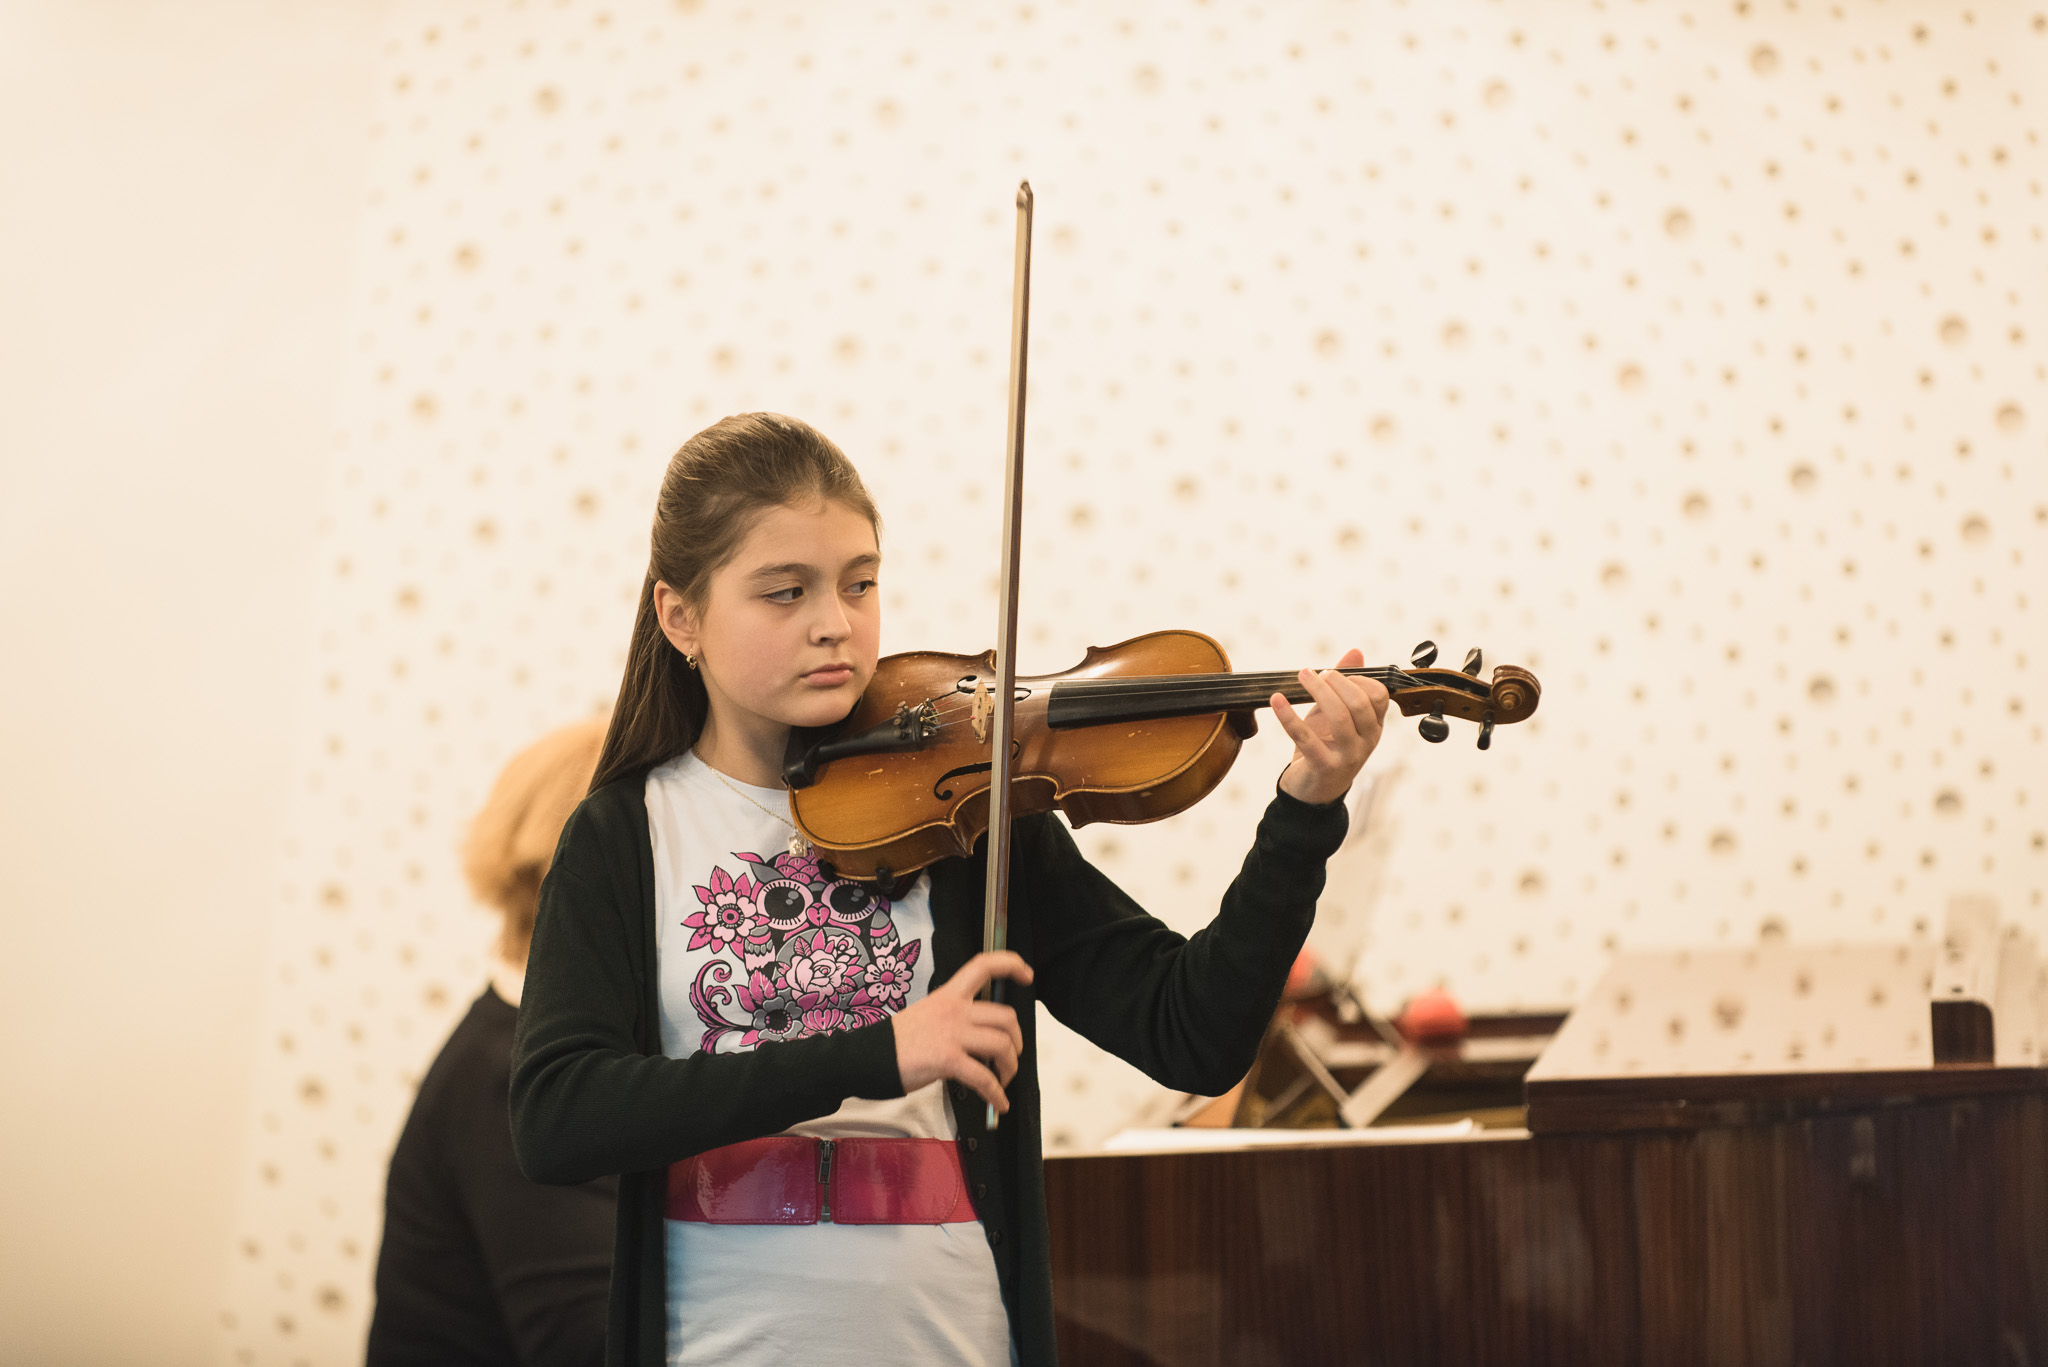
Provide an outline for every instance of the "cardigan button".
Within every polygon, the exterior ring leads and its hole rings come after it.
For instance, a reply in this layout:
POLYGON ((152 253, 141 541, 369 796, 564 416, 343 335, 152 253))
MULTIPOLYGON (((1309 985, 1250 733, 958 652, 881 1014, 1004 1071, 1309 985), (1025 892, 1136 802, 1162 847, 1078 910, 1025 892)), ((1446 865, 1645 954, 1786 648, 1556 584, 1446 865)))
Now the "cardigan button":
POLYGON ((965 1142, 967 1150, 971 1153, 978 1150, 978 1138, 974 1137, 968 1137, 965 1142))
POLYGON ((1003 1235, 1001 1229, 991 1229, 988 1234, 989 1241, 992 1246, 1000 1246, 1003 1239, 1003 1235))
POLYGON ((987 1183, 976 1183, 974 1190, 974 1196, 977 1201, 985 1200, 987 1196, 987 1183))

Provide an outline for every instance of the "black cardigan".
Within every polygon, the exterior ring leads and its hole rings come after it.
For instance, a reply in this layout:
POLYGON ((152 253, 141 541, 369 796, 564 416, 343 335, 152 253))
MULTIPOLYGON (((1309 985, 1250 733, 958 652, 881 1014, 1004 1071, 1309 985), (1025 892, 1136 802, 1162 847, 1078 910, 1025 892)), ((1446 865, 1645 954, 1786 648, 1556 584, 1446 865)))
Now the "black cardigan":
MULTIPOLYGON (((544 886, 514 1044, 510 1099, 514 1143, 522 1168, 534 1181, 569 1184, 621 1173, 606 1359, 614 1367, 659 1367, 665 1361, 665 1168, 681 1158, 831 1114, 849 1097, 884 1099, 903 1094, 889 1022, 725 1055, 662 1056, 652 850, 642 775, 594 791, 569 819, 544 886)), ((1348 822, 1342 803, 1313 806, 1278 793, 1262 817, 1252 849, 1210 926, 1186 939, 1147 914, 1081 855, 1064 823, 1048 814, 1015 822, 1009 943, 1036 971, 1032 990, 1008 986, 1025 1042, 1008 1112, 991 1138, 979 1096, 961 1084, 947 1084, 974 1202, 992 1248, 1010 1323, 1023 1367, 1050 1367, 1056 1360, 1036 1069, 1034 999, 1083 1036, 1175 1090, 1219 1095, 1246 1074, 1313 917, 1327 858, 1341 842, 1348 822)), ((947 859, 931 868, 932 982, 943 983, 979 949, 986 861, 947 859)))

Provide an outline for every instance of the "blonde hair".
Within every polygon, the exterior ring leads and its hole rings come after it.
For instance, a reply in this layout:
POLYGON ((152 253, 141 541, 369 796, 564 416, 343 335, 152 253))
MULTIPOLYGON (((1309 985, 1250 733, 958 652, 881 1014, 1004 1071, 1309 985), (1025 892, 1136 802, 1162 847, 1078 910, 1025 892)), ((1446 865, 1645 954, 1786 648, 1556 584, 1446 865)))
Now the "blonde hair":
POLYGON ((504 916, 497 950, 508 963, 524 964, 531 943, 540 890, 566 820, 588 790, 608 724, 602 716, 557 729, 515 756, 498 776, 483 807, 473 821, 461 851, 463 871, 475 896, 504 916))

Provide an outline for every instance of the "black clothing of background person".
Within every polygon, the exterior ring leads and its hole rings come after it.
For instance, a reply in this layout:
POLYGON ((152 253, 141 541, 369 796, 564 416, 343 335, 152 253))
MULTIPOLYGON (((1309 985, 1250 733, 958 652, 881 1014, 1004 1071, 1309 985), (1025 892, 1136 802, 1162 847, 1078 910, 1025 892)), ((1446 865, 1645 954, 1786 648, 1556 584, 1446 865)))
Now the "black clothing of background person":
POLYGON ((376 1306, 368 1340, 367 1367, 596 1367, 601 1364, 618 1183, 609 1177, 570 1187, 543 1186, 527 1181, 516 1164, 509 1130, 508 1091, 516 1008, 488 988, 473 1004, 427 1072, 393 1155, 387 1187, 384 1233, 376 1271, 376 1306))

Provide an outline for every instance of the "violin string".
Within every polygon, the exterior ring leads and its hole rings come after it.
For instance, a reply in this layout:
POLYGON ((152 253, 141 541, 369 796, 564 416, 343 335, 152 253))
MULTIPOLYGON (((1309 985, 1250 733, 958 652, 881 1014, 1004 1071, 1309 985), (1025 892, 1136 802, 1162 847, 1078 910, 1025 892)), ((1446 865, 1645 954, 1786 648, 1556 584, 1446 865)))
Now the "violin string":
MULTIPOLYGON (((1255 698, 1258 706, 1297 677, 1291 673, 1150 676, 1171 679, 1175 682, 1148 686, 1148 676, 1128 676, 1089 680, 1069 680, 1060 685, 1073 697, 1086 700, 1107 697, 1132 702, 1166 699, 1198 704, 1219 694, 1218 703, 1255 698)), ((971 720, 974 708, 971 695, 955 694, 930 698, 935 725, 943 727, 971 720)), ((1370 667, 1344 671, 1351 676, 1373 677, 1399 688, 1424 687, 1426 683, 1398 667, 1370 667)))
MULTIPOLYGON (((1201 697, 1206 691, 1232 694, 1257 692, 1262 699, 1296 681, 1297 676, 1291 673, 1225 674, 1208 675, 1124 676, 1060 681, 1054 685, 1070 696, 1091 697, 1102 695, 1125 697, 1148 697, 1156 694, 1201 697)), ((1404 688, 1426 687, 1426 682, 1396 667, 1372 667, 1343 671, 1351 677, 1370 677, 1404 688)), ((927 700, 936 703, 952 704, 970 695, 950 694, 927 700)), ((971 701, 959 704, 971 708, 971 701)))
MULTIPOLYGON (((1230 696, 1256 696, 1262 701, 1274 692, 1284 692, 1297 678, 1289 673, 1264 675, 1172 676, 1160 681, 1141 677, 1065 681, 1060 686, 1066 696, 1080 698, 1114 697, 1131 698, 1178 697, 1196 699, 1215 694, 1230 696)), ((1427 686, 1424 681, 1397 669, 1354 670, 1354 676, 1374 677, 1401 689, 1427 686)))
MULTIPOLYGON (((1112 697, 1129 699, 1167 697, 1198 700, 1209 694, 1257 696, 1260 702, 1296 680, 1295 674, 1226 674, 1211 676, 1127 676, 1088 680, 1068 680, 1056 685, 1070 696, 1082 698, 1112 697), (1171 680, 1154 684, 1151 680, 1160 678, 1171 680)), ((1426 687, 1425 682, 1397 668, 1375 668, 1347 671, 1353 676, 1373 677, 1402 688, 1426 687)), ((941 719, 972 712, 973 702, 961 700, 967 695, 942 695, 926 700, 936 707, 941 719)))

